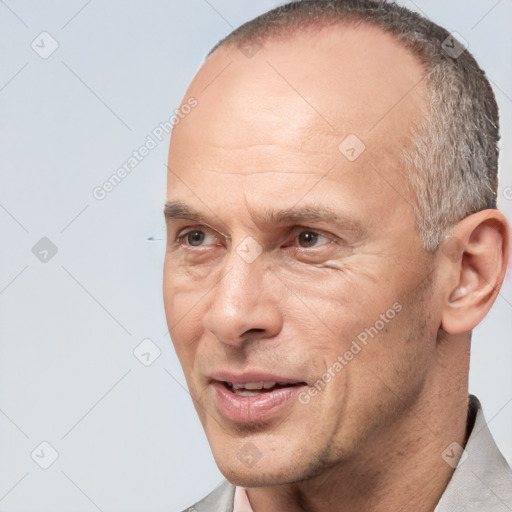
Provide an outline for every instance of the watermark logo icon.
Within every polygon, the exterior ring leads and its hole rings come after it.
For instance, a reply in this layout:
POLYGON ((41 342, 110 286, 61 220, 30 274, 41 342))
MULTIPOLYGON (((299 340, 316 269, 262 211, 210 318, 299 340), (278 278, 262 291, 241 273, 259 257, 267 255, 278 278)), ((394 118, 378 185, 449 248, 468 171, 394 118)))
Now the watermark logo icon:
POLYGON ((457 32, 451 32, 449 36, 441 43, 442 48, 448 56, 455 59, 459 57, 469 46, 467 41, 457 32))
POLYGON ((146 367, 152 365, 161 354, 160 348, 149 338, 145 338, 133 351, 134 356, 146 367))
POLYGON ((48 237, 42 237, 32 248, 32 253, 43 263, 49 262, 58 251, 57 247, 48 237))
POLYGON ((252 442, 248 442, 239 450, 237 454, 237 458, 247 467, 251 468, 257 464, 262 457, 262 453, 252 442))
POLYGON ((58 41, 49 33, 43 30, 31 43, 31 48, 43 59, 47 59, 58 49, 59 45, 58 41))
POLYGON ((246 57, 250 59, 261 49, 261 45, 257 43, 250 43, 252 44, 247 44, 239 45, 238 48, 246 57))
POLYGON ((467 453, 461 445, 455 441, 454 441, 442 452, 441 456, 444 461, 454 469, 459 465, 464 463, 468 457, 467 453))
POLYGON ((255 261, 263 251, 262 246, 253 238, 249 236, 244 239, 237 247, 236 251, 239 256, 247 263, 251 263, 255 261))
POLYGON ((366 148, 365 144, 354 134, 349 134, 338 146, 339 151, 351 162, 355 161, 364 151, 366 148))
POLYGON ((35 463, 43 469, 48 469, 58 458, 59 454, 55 448, 47 441, 43 441, 32 451, 31 456, 35 463))

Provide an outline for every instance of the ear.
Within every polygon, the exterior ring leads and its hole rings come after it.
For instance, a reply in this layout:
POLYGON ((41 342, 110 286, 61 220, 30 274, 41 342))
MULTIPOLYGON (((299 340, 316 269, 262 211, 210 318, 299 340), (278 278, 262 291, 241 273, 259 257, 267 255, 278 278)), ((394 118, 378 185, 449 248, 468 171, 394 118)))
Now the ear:
POLYGON ((510 230, 507 220, 499 210, 487 209, 468 216, 458 223, 450 236, 445 239, 439 249, 439 262, 443 269, 447 285, 442 312, 441 329, 450 334, 458 334, 471 331, 482 321, 495 301, 504 279, 510 255, 510 230))

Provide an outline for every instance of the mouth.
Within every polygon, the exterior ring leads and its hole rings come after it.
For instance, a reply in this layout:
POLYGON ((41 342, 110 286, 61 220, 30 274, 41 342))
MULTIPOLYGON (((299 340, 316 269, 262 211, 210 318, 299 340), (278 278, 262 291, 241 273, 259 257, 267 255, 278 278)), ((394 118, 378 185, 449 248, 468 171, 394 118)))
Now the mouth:
POLYGON ((218 410, 224 418, 237 423, 248 423, 273 419, 282 416, 292 408, 300 391, 307 385, 305 381, 299 381, 276 376, 244 375, 240 376, 222 375, 216 375, 210 382, 213 393, 213 400, 218 410))
POLYGON ((305 382, 299 383, 273 382, 273 381, 248 382, 244 384, 236 384, 224 381, 221 383, 231 392, 239 396, 257 396, 263 393, 268 393, 278 389, 289 387, 305 385, 305 382))

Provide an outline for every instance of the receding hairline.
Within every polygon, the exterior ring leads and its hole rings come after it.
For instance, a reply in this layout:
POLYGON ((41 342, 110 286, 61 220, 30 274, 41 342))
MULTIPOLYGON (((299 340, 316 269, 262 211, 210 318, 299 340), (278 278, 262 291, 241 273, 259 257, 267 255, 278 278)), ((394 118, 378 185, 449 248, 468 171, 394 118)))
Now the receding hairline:
MULTIPOLYGON (((270 10, 243 24, 235 29, 222 39, 208 52, 207 57, 220 48, 241 48, 245 45, 264 46, 269 42, 291 40, 298 37, 314 35, 328 28, 362 28, 373 29, 388 35, 400 46, 405 49, 419 61, 424 67, 428 69, 428 60, 423 58, 421 48, 412 48, 408 42, 400 37, 400 30, 396 31, 378 17, 390 14, 388 10, 392 5, 395 10, 414 16, 418 15, 406 8, 383 0, 353 0, 338 10, 337 6, 332 6, 331 10, 323 4, 328 4, 327 0, 292 0, 291 2, 270 10), (296 4, 297 9, 291 12, 285 10, 291 4, 296 4), (282 13, 276 17, 268 18, 269 14, 280 12, 282 13), (309 3, 309 8, 302 8, 309 3)), ((444 28, 432 23, 431 36, 441 40, 449 34, 444 28)))
POLYGON ((311 19, 306 16, 296 19, 292 19, 281 25, 269 25, 248 29, 243 25, 218 42, 208 53, 207 58, 221 48, 227 50, 244 48, 245 45, 255 47, 264 47, 270 43, 288 42, 301 37, 310 37, 319 35, 323 31, 338 29, 357 29, 375 31, 387 37, 414 57, 419 63, 423 64, 421 59, 397 37, 374 20, 370 19, 362 19, 353 14, 345 17, 311 19))
MULTIPOLYGON (((219 50, 231 51, 245 49, 245 45, 270 49, 272 43, 290 42, 296 39, 314 37, 324 32, 340 29, 353 30, 357 33, 368 31, 378 34, 391 43, 398 51, 402 51, 411 58, 411 62, 417 65, 421 72, 422 77, 419 81, 406 95, 418 86, 423 87, 422 100, 427 101, 429 92, 428 77, 430 69, 426 59, 422 58, 421 52, 414 51, 407 43, 399 38, 396 34, 372 19, 362 19, 355 13, 351 13, 350 17, 323 18, 310 20, 306 15, 298 19, 293 19, 285 24, 276 26, 272 25, 261 26, 259 30, 248 30, 243 28, 254 22, 253 20, 236 29, 214 46, 207 55, 207 58, 219 50), (245 29, 241 32, 237 32, 241 29, 245 29)), ((423 105, 418 105, 418 111, 411 121, 413 124, 422 122, 429 113, 424 103, 423 105)), ((410 140, 401 149, 407 149, 410 140)), ((310 0, 303 0, 305 4, 310 0)))
POLYGON ((214 46, 208 56, 222 47, 237 47, 250 58, 258 49, 248 54, 244 49, 253 45, 264 46, 267 41, 301 37, 305 34, 329 26, 371 26, 390 36, 425 68, 427 109, 419 126, 411 126, 410 134, 411 148, 401 152, 405 173, 417 199, 416 215, 424 246, 428 251, 435 251, 441 240, 456 223, 471 213, 488 208, 496 208, 499 130, 499 116, 497 103, 488 78, 464 43, 458 40, 448 30, 425 17, 391 0, 292 0, 241 25, 214 46))

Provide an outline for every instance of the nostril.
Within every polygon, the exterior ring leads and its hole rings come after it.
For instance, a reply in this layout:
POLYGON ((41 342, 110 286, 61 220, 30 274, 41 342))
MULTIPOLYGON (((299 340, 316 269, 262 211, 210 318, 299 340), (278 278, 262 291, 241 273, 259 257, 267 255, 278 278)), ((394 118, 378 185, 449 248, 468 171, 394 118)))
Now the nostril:
POLYGON ((243 334, 252 334, 261 333, 265 332, 265 329, 261 328, 253 328, 248 330, 243 334))
POLYGON ((252 328, 247 330, 240 336, 240 340, 247 340, 255 339, 266 338, 268 334, 267 330, 263 328, 252 328))

